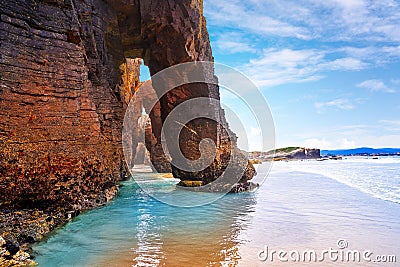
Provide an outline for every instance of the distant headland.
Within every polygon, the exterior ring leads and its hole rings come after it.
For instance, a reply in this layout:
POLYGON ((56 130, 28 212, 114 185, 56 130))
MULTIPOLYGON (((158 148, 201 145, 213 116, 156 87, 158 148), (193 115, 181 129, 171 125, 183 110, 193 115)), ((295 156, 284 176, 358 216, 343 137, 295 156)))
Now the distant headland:
POLYGON ((314 159, 341 159, 342 156, 400 156, 400 148, 377 148, 379 149, 365 147, 352 149, 325 150, 321 150, 316 148, 294 147, 285 147, 282 148, 271 150, 267 152, 263 152, 257 151, 249 152, 249 158, 255 163, 263 161, 272 161, 314 159))
POLYGON ((249 153, 249 158, 255 162, 260 161, 271 161, 271 160, 275 161, 290 160, 313 159, 317 159, 321 157, 320 149, 313 148, 295 147, 286 147, 284 148, 275 149, 267 152, 261 152, 257 151, 249 153))
POLYGON ((349 149, 331 150, 321 150, 321 155, 324 156, 400 156, 400 148, 378 148, 378 149, 366 147, 362 147, 360 148, 349 149))

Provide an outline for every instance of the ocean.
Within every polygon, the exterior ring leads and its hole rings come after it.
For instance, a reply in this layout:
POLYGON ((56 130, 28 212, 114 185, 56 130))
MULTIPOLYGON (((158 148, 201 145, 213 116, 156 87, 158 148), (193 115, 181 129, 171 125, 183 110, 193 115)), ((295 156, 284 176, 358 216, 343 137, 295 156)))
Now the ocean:
POLYGON ((81 214, 71 222, 55 231, 49 238, 33 247, 39 266, 272 266, 312 265, 317 266, 398 266, 400 259, 400 163, 400 157, 384 157, 377 159, 357 157, 350 157, 344 160, 275 162, 270 170, 267 164, 257 165, 258 178, 269 175, 257 192, 225 195, 206 205, 188 208, 168 205, 150 196, 145 192, 150 192, 158 198, 157 194, 166 195, 176 203, 188 197, 195 203, 202 201, 201 193, 189 192, 175 189, 176 179, 164 179, 159 175, 144 173, 136 174, 136 180, 123 182, 119 196, 107 206, 81 214), (358 254, 361 259, 344 257, 347 252, 358 254), (304 257, 311 251, 315 253, 315 258, 304 257))

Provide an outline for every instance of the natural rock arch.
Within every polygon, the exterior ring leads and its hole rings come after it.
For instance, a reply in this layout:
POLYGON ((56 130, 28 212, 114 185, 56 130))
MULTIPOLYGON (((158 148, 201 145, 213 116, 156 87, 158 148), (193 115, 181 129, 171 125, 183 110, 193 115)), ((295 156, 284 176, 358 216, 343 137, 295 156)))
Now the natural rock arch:
MULTIPOLYGON (((22 207, 33 206, 66 205, 78 209, 85 209, 104 203, 116 192, 115 185, 117 181, 128 177, 121 147, 121 129, 125 109, 139 83, 134 67, 129 74, 129 59, 143 58, 152 75, 168 67, 179 63, 195 61, 213 61, 211 49, 201 0, 84 0, 70 0, 14 1, 0 0, 1 13, 0 104, 0 158, 1 162, 0 179, 0 206, 13 206, 22 207)), ((189 173, 172 167, 173 175, 183 180, 188 179, 209 183, 222 173, 230 156, 230 147, 236 148, 236 140, 227 140, 227 134, 215 123, 211 123, 207 133, 197 127, 204 122, 200 119, 190 124, 202 137, 210 137, 219 145, 218 158, 213 165, 201 172, 189 173)), ((218 87, 204 84, 182 86, 173 90, 160 100, 160 116, 151 116, 154 137, 159 140, 158 127, 177 104, 189 99, 200 96, 219 99, 218 87)), ((186 157, 195 159, 199 153, 195 143, 184 142, 190 138, 182 134, 181 150, 186 157)), ((245 183, 254 175, 254 169, 249 163, 240 182, 245 183)), ((220 116, 222 124, 227 125, 221 107, 209 106, 220 116)))

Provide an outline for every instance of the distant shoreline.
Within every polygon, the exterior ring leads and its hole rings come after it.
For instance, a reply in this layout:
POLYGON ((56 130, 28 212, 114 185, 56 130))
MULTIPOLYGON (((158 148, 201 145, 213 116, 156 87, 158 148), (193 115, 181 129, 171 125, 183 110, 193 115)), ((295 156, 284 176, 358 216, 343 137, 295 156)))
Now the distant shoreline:
POLYGON ((274 162, 283 161, 287 162, 308 161, 316 161, 337 160, 344 160, 353 158, 357 158, 357 157, 366 159, 365 158, 367 157, 369 159, 375 160, 386 157, 399 157, 400 159, 400 155, 396 154, 392 155, 347 155, 343 156, 331 155, 325 155, 318 158, 299 159, 295 158, 287 158, 283 159, 279 158, 270 158, 262 160, 258 159, 252 159, 250 160, 253 165, 259 165, 265 162, 274 162))
POLYGON ((400 154, 400 148, 378 148, 360 147, 362 148, 347 149, 325 150, 321 150, 321 154, 325 156, 326 155, 355 156, 399 156, 400 154))
POLYGON ((376 157, 393 156, 400 156, 400 148, 380 148, 378 149, 365 147, 352 149, 330 150, 324 150, 316 148, 294 147, 286 147, 272 150, 265 152, 257 151, 249 152, 249 157, 256 165, 258 161, 289 161, 294 160, 317 159, 323 160, 330 159, 337 160, 343 157, 354 156, 376 157))

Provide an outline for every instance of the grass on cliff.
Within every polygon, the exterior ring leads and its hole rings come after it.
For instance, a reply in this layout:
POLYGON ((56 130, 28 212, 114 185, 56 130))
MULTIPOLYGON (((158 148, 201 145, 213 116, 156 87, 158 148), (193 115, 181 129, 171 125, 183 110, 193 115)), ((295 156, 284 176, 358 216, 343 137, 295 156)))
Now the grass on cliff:
POLYGON ((284 147, 286 148, 281 148, 269 151, 268 153, 280 153, 284 152, 285 153, 289 153, 299 149, 301 149, 301 147, 284 147))

